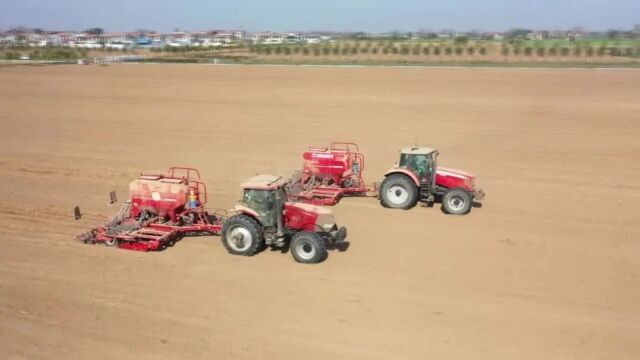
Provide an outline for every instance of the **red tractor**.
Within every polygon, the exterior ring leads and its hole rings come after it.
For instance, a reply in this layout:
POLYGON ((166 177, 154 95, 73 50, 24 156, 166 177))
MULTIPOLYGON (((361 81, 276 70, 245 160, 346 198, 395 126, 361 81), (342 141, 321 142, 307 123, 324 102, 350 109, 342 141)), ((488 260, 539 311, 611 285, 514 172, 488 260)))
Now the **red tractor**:
POLYGON ((317 263, 323 261, 327 256, 327 247, 333 247, 344 241, 346 237, 346 228, 337 226, 332 211, 323 207, 307 204, 288 201, 286 188, 290 182, 286 179, 269 175, 257 175, 242 184, 243 190, 243 197, 239 204, 234 207, 236 214, 226 219, 223 225, 221 237, 222 243, 230 254, 250 256, 256 253, 265 245, 280 247, 288 245, 295 260, 302 263, 317 263))
POLYGON ((475 201, 481 201, 485 195, 484 191, 475 187, 475 175, 465 171, 446 168, 437 166, 438 151, 430 148, 414 146, 402 149, 399 164, 385 173, 385 178, 379 189, 379 198, 382 205, 389 208, 407 209, 416 205, 418 201, 432 203, 437 199, 441 200, 443 209, 446 213, 459 215, 468 213, 475 201))
POLYGON ((205 208, 207 201, 207 191, 206 186, 200 179, 200 174, 198 170, 191 168, 171 167, 166 174, 142 174, 130 183, 130 200, 126 201, 119 213, 105 225, 97 227, 77 237, 85 243, 102 243, 108 246, 115 246, 126 249, 144 251, 161 249, 174 242, 180 236, 187 233, 202 232, 217 234, 221 231, 221 219, 207 212, 205 208))
POLYGON ((362 175, 364 168, 364 157, 355 143, 334 142, 328 147, 311 147, 303 153, 303 168, 293 178, 289 193, 292 199, 319 205, 335 205, 343 195, 348 195, 364 196, 369 191, 363 179, 362 175))

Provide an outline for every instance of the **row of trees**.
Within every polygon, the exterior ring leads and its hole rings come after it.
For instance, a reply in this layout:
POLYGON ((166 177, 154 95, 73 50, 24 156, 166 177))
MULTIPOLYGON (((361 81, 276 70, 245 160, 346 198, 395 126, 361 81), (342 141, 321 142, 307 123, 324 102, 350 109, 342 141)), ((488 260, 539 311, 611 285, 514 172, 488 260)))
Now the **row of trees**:
MULTIPOLYGON (((325 46, 277 45, 257 45, 248 47, 250 52, 263 55, 312 55, 319 56, 340 55, 344 56, 361 54, 384 55, 390 54, 413 55, 455 55, 459 56, 466 55, 486 55, 490 52, 488 48, 484 46, 424 46, 417 44, 413 46, 404 45, 398 46, 390 45, 382 47, 370 46, 363 47, 347 45, 325 46)), ((504 56, 512 55, 537 56, 541 57, 548 56, 606 56, 604 55, 635 57, 640 56, 640 48, 620 47, 582 47, 578 46, 574 47, 536 47, 528 46, 524 47, 503 45, 498 52, 504 56)))
POLYGON ((176 53, 199 52, 204 52, 215 51, 221 49, 228 50, 233 48, 221 48, 202 46, 166 46, 162 47, 155 47, 150 49, 151 52, 163 52, 176 53))
POLYGON ((501 50, 501 54, 505 56, 512 54, 516 55, 533 56, 534 54, 541 57, 546 56, 567 56, 571 55, 576 56, 583 56, 585 55, 589 57, 610 55, 611 56, 619 56, 636 57, 640 55, 640 48, 622 47, 609 47, 601 46, 596 48, 591 46, 585 47, 575 46, 577 47, 558 47, 554 46, 550 47, 530 47, 532 46, 522 47, 517 46, 513 47, 502 46, 501 50))
POLYGON ((382 47, 370 46, 365 47, 351 46, 263 46, 259 45, 249 47, 249 51, 258 54, 262 54, 269 55, 273 54, 278 55, 289 55, 293 54, 312 55, 318 56, 321 55, 347 55, 370 54, 376 55, 379 54, 385 55, 389 54, 416 55, 439 55, 443 54, 450 55, 454 53, 460 55, 467 54, 472 55, 477 53, 483 55, 487 55, 487 48, 483 46, 481 47, 431 47, 433 46, 423 47, 418 45, 414 46, 386 46, 382 47))

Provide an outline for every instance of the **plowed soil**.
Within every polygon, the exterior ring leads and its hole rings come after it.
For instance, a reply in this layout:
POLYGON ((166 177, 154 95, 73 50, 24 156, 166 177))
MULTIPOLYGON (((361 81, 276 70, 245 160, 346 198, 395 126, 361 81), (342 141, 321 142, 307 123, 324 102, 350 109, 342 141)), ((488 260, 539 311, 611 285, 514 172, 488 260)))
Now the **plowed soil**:
POLYGON ((640 359, 640 70, 257 67, 178 65, 131 65, 87 66, 67 65, 50 67, 0 67, 0 359, 22 359, 640 359), (383 209, 375 198, 347 198, 333 208, 340 225, 348 226, 350 246, 345 252, 333 251, 324 263, 311 266, 295 263, 290 255, 268 250, 249 258, 228 255, 217 236, 188 237, 163 252, 143 253, 77 243, 74 236, 102 222, 118 210, 107 205, 109 191, 116 190, 121 202, 127 197, 128 182, 142 170, 162 170, 175 164, 198 167, 209 186, 210 208, 230 208, 240 196, 239 182, 257 173, 291 174, 301 163, 301 152, 309 145, 323 145, 335 140, 358 142, 366 157, 365 176, 368 182, 380 181, 386 169, 397 161, 399 148, 416 142, 440 149, 440 165, 468 170, 478 174, 477 184, 488 192, 483 206, 462 217, 444 215, 438 205, 402 211, 383 209), (81 221, 72 219, 75 204, 85 213, 81 221))

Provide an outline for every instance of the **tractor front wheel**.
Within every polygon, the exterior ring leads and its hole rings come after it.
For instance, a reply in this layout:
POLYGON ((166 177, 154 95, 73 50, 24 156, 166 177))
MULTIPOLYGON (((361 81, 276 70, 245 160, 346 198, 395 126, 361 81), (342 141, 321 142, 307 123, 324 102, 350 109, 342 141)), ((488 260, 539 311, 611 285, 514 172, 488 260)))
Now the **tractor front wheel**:
POLYGON ((382 206, 389 208, 408 209, 413 207, 417 204, 418 198, 418 188, 410 178, 401 174, 391 174, 386 177, 382 183, 380 189, 379 196, 382 206))
POLYGON ((230 254, 248 256, 254 255, 259 249, 263 241, 261 228, 256 220, 246 215, 240 214, 231 217, 224 223, 221 236, 221 240, 225 248, 230 254))
POLYGON ((318 263, 324 261, 328 255, 325 241, 317 233, 302 231, 294 235, 290 246, 290 250, 294 258, 297 262, 309 264, 318 263))
POLYGON ((452 189, 445 193, 442 202, 443 209, 446 213, 456 215, 461 215, 466 214, 470 211, 472 204, 472 198, 470 194, 466 191, 462 189, 452 189))

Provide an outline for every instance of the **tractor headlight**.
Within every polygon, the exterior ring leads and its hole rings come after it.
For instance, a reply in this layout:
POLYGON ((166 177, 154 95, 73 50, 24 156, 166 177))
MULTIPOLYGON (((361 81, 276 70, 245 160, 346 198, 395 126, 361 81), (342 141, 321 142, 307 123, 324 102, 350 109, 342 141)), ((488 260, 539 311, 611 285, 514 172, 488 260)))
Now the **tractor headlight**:
POLYGON ((333 213, 329 212, 319 214, 316 220, 316 228, 318 229, 322 229, 322 231, 327 232, 331 231, 332 229, 335 225, 335 219, 333 213))

